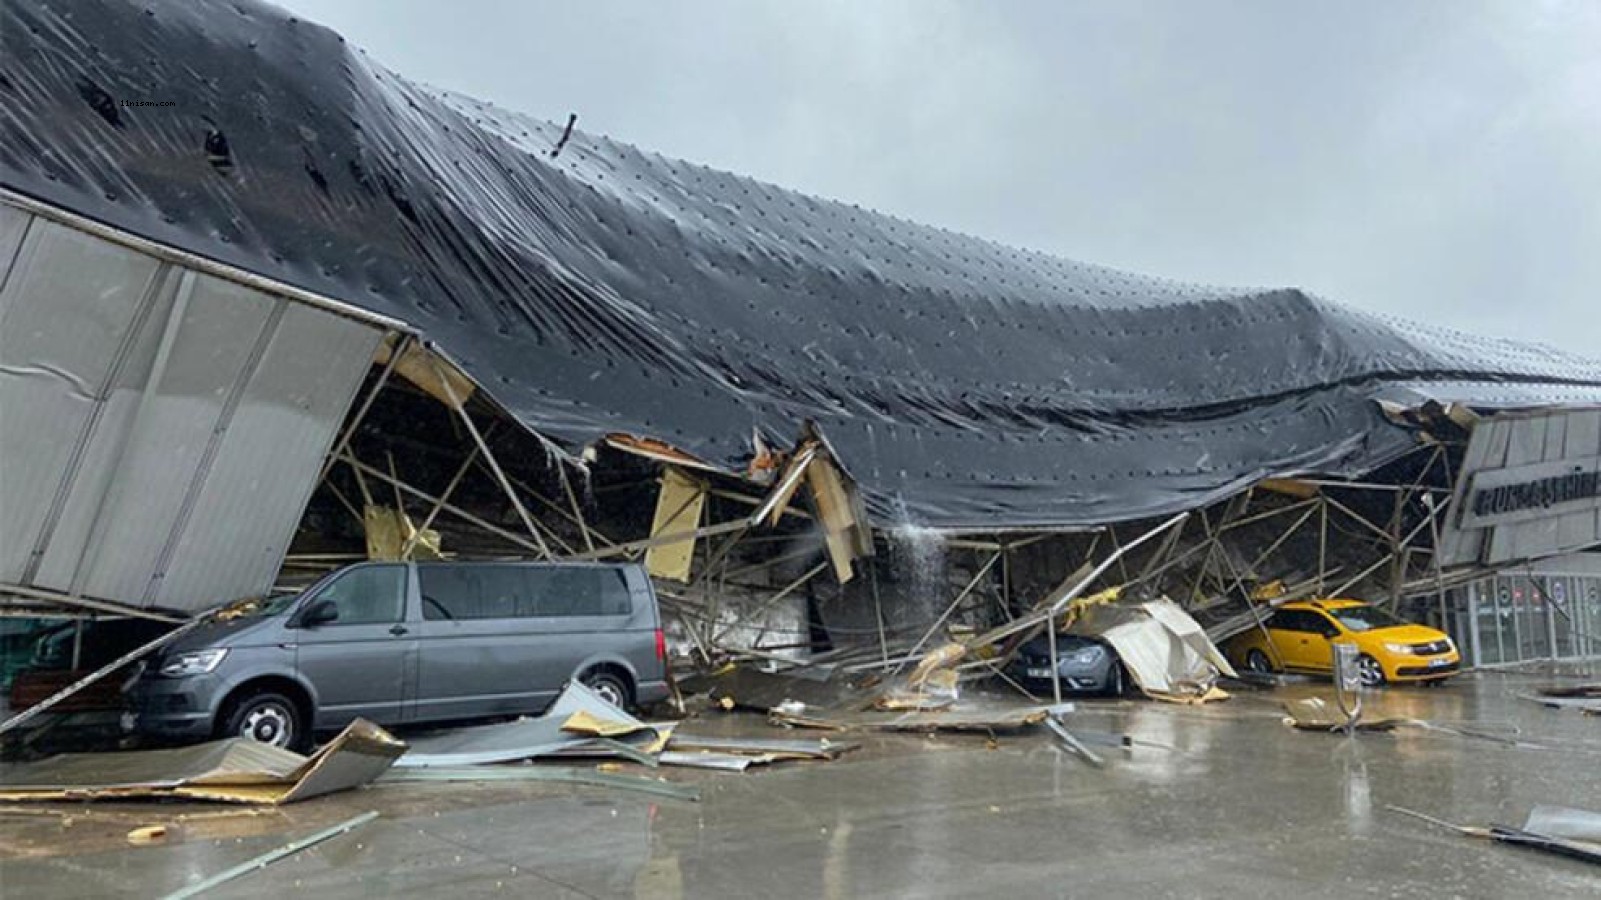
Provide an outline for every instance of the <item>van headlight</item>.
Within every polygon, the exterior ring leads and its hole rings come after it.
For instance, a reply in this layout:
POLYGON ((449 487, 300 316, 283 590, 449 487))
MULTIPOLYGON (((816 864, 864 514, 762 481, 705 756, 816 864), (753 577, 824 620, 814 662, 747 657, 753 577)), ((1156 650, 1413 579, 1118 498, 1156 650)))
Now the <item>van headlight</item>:
POLYGON ((1386 649, 1392 653, 1403 655, 1411 655, 1414 649, 1408 644, 1386 642, 1384 645, 1386 649))
POLYGON ((169 677, 181 677, 209 673, 216 669, 227 654, 227 649, 209 649, 207 650, 183 653, 166 661, 160 669, 161 675, 169 677))

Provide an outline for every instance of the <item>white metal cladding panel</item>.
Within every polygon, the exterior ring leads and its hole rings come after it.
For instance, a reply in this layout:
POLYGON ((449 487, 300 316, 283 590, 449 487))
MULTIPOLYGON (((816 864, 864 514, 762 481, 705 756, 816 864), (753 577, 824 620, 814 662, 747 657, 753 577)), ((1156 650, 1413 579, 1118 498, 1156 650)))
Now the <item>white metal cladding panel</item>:
MULTIPOLYGON (((135 411, 124 449, 113 467, 110 488, 88 546, 52 540, 38 578, 39 585, 67 591, 77 586, 85 595, 136 604, 144 597, 162 551, 178 524, 184 498, 206 456, 213 434, 223 423, 229 403, 252 362, 254 348, 264 340, 276 307, 285 302, 220 279, 189 273, 195 285, 187 305, 175 303, 161 330, 176 326, 166 364, 159 371, 153 366, 143 395, 135 401, 135 411), (81 555, 85 572, 78 586, 71 583, 81 555)), ((94 490, 84 472, 75 480, 74 489, 94 490)), ((97 431, 95 441, 121 437, 97 431)))
MULTIPOLYGON (((1601 454, 1601 411, 1590 410, 1571 413, 1567 418, 1564 450, 1567 456, 1572 457, 1601 454)), ((1580 547, 1595 540, 1601 533, 1601 509, 1589 509, 1566 514, 1558 518, 1556 543, 1565 548, 1580 547)))
MULTIPOLYGON (((1486 529, 1489 545, 1485 562, 1491 564, 1550 555, 1556 552, 1554 520, 1545 518, 1496 526, 1486 529)), ((1549 418, 1542 416, 1517 417, 1509 422, 1510 434, 1505 459, 1506 467, 1515 467, 1545 461, 1551 458, 1547 452, 1549 418)))
POLYGON ((1575 468, 1593 464, 1601 452, 1601 411, 1590 409, 1562 409, 1536 414, 1512 415, 1482 422, 1474 430, 1453 497, 1454 510, 1442 535, 1441 558, 1443 566, 1475 562, 1494 566, 1522 560, 1537 560, 1601 544, 1601 503, 1590 503, 1584 509, 1551 510, 1548 514, 1498 523, 1488 527, 1460 528, 1466 517, 1465 505, 1473 500, 1468 487, 1488 483, 1478 477, 1483 472, 1490 479, 1501 469, 1569 463, 1575 468))
MULTIPOLYGON (((1558 552, 1558 531, 1559 517, 1549 515, 1518 525, 1509 530, 1515 537, 1513 555, 1521 559, 1546 557, 1558 552)), ((1550 462, 1563 460, 1566 438, 1566 414, 1558 414, 1520 421, 1517 426, 1529 434, 1528 442, 1531 448, 1537 444, 1540 448, 1539 455, 1526 462, 1550 462)))
MULTIPOLYGON (((52 223, 34 219, 0 294, 0 581, 22 581, 28 573, 44 524, 48 522, 107 376, 160 266, 155 260, 52 223)), ((14 223, 14 211, 6 206, 8 220, 14 223)))
POLYGON ((16 255, 31 218, 29 214, 17 208, 4 204, 0 204, 0 286, 4 285, 10 266, 16 255))
MULTIPOLYGON (((142 395, 151 373, 158 346, 168 326, 176 292, 184 277, 182 271, 168 265, 160 275, 158 289, 152 291, 126 342, 120 359, 115 361, 98 396, 98 406, 86 421, 78 455, 65 472, 57 506, 41 525, 38 556, 25 576, 31 583, 40 576, 45 548, 53 548, 50 558, 57 567, 75 562, 88 541, 91 526, 106 501, 110 500, 117 461, 127 445, 142 395)), ((46 579, 71 584, 72 571, 57 575, 52 569, 46 579)))
POLYGON ((196 609, 271 585, 314 485, 315 479, 383 335, 379 329, 300 304, 290 304, 218 445, 215 461, 193 498, 193 509, 146 601, 165 608, 196 609))
POLYGON ((1478 470, 1503 468, 1512 423, 1504 419, 1482 420, 1474 427, 1453 495, 1451 512, 1441 536, 1442 546, 1439 565, 1451 566, 1479 561, 1487 541, 1484 529, 1463 529, 1459 527, 1465 508, 1469 480, 1478 470))
POLYGON ((158 261, 139 252, 0 204, 0 579, 133 604, 193 609, 269 586, 327 451, 382 337, 381 328, 158 261))

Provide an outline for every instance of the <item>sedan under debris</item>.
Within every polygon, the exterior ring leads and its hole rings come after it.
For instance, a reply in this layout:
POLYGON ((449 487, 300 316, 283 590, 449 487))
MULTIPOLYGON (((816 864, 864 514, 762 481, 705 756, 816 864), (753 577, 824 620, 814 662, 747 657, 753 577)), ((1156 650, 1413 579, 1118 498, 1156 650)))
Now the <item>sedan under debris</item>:
MULTIPOLYGON (((1073 634, 1058 634, 1056 638, 1057 658, 1056 678, 1060 681, 1064 692, 1099 693, 1115 696, 1123 694, 1127 685, 1124 668, 1115 651, 1099 639, 1073 634)), ((1049 684, 1052 677, 1049 635, 1042 634, 1022 645, 1007 674, 1027 685, 1049 684)))

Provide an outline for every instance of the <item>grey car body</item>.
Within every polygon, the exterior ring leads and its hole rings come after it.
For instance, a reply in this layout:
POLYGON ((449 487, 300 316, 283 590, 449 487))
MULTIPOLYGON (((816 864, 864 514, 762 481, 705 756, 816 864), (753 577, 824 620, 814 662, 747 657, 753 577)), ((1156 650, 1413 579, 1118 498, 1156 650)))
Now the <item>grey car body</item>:
MULTIPOLYGON (((1058 634, 1057 639, 1057 676, 1064 690, 1071 692, 1121 694, 1125 684, 1120 659, 1111 647, 1093 638, 1070 634, 1058 634)), ((1051 676, 1049 637, 1042 634, 1023 644, 1008 671, 1018 680, 1032 684, 1049 684, 1051 676)))
POLYGON ((151 660, 129 690, 136 731, 190 740, 236 733, 290 746, 305 746, 312 732, 339 729, 359 716, 387 726, 542 712, 568 680, 578 678, 610 692, 621 705, 650 703, 668 696, 659 611, 649 577, 638 565, 581 563, 366 563, 335 571, 298 596, 269 598, 258 613, 204 626, 172 643, 151 660))

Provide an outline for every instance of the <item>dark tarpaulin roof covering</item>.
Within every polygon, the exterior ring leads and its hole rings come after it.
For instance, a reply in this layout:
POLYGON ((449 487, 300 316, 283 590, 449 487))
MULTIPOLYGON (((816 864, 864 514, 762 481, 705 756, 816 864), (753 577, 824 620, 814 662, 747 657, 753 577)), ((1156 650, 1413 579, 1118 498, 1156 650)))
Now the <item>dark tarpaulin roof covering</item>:
POLYGON ((660 156, 581 131, 552 159, 562 127, 404 81, 328 30, 253 1, 0 3, 0 185, 111 226, 410 323, 458 363, 528 427, 576 446, 613 431, 652 436, 731 468, 748 458, 752 427, 784 442, 811 418, 839 451, 879 520, 969 526, 1095 523, 1155 515, 1213 500, 1269 474, 1357 474, 1411 447, 1411 436, 1381 417, 1373 398, 1516 406, 1601 400, 1601 366, 1556 351, 1410 325, 1333 305, 1296 290, 1210 288, 1119 272, 954 234, 660 156))

